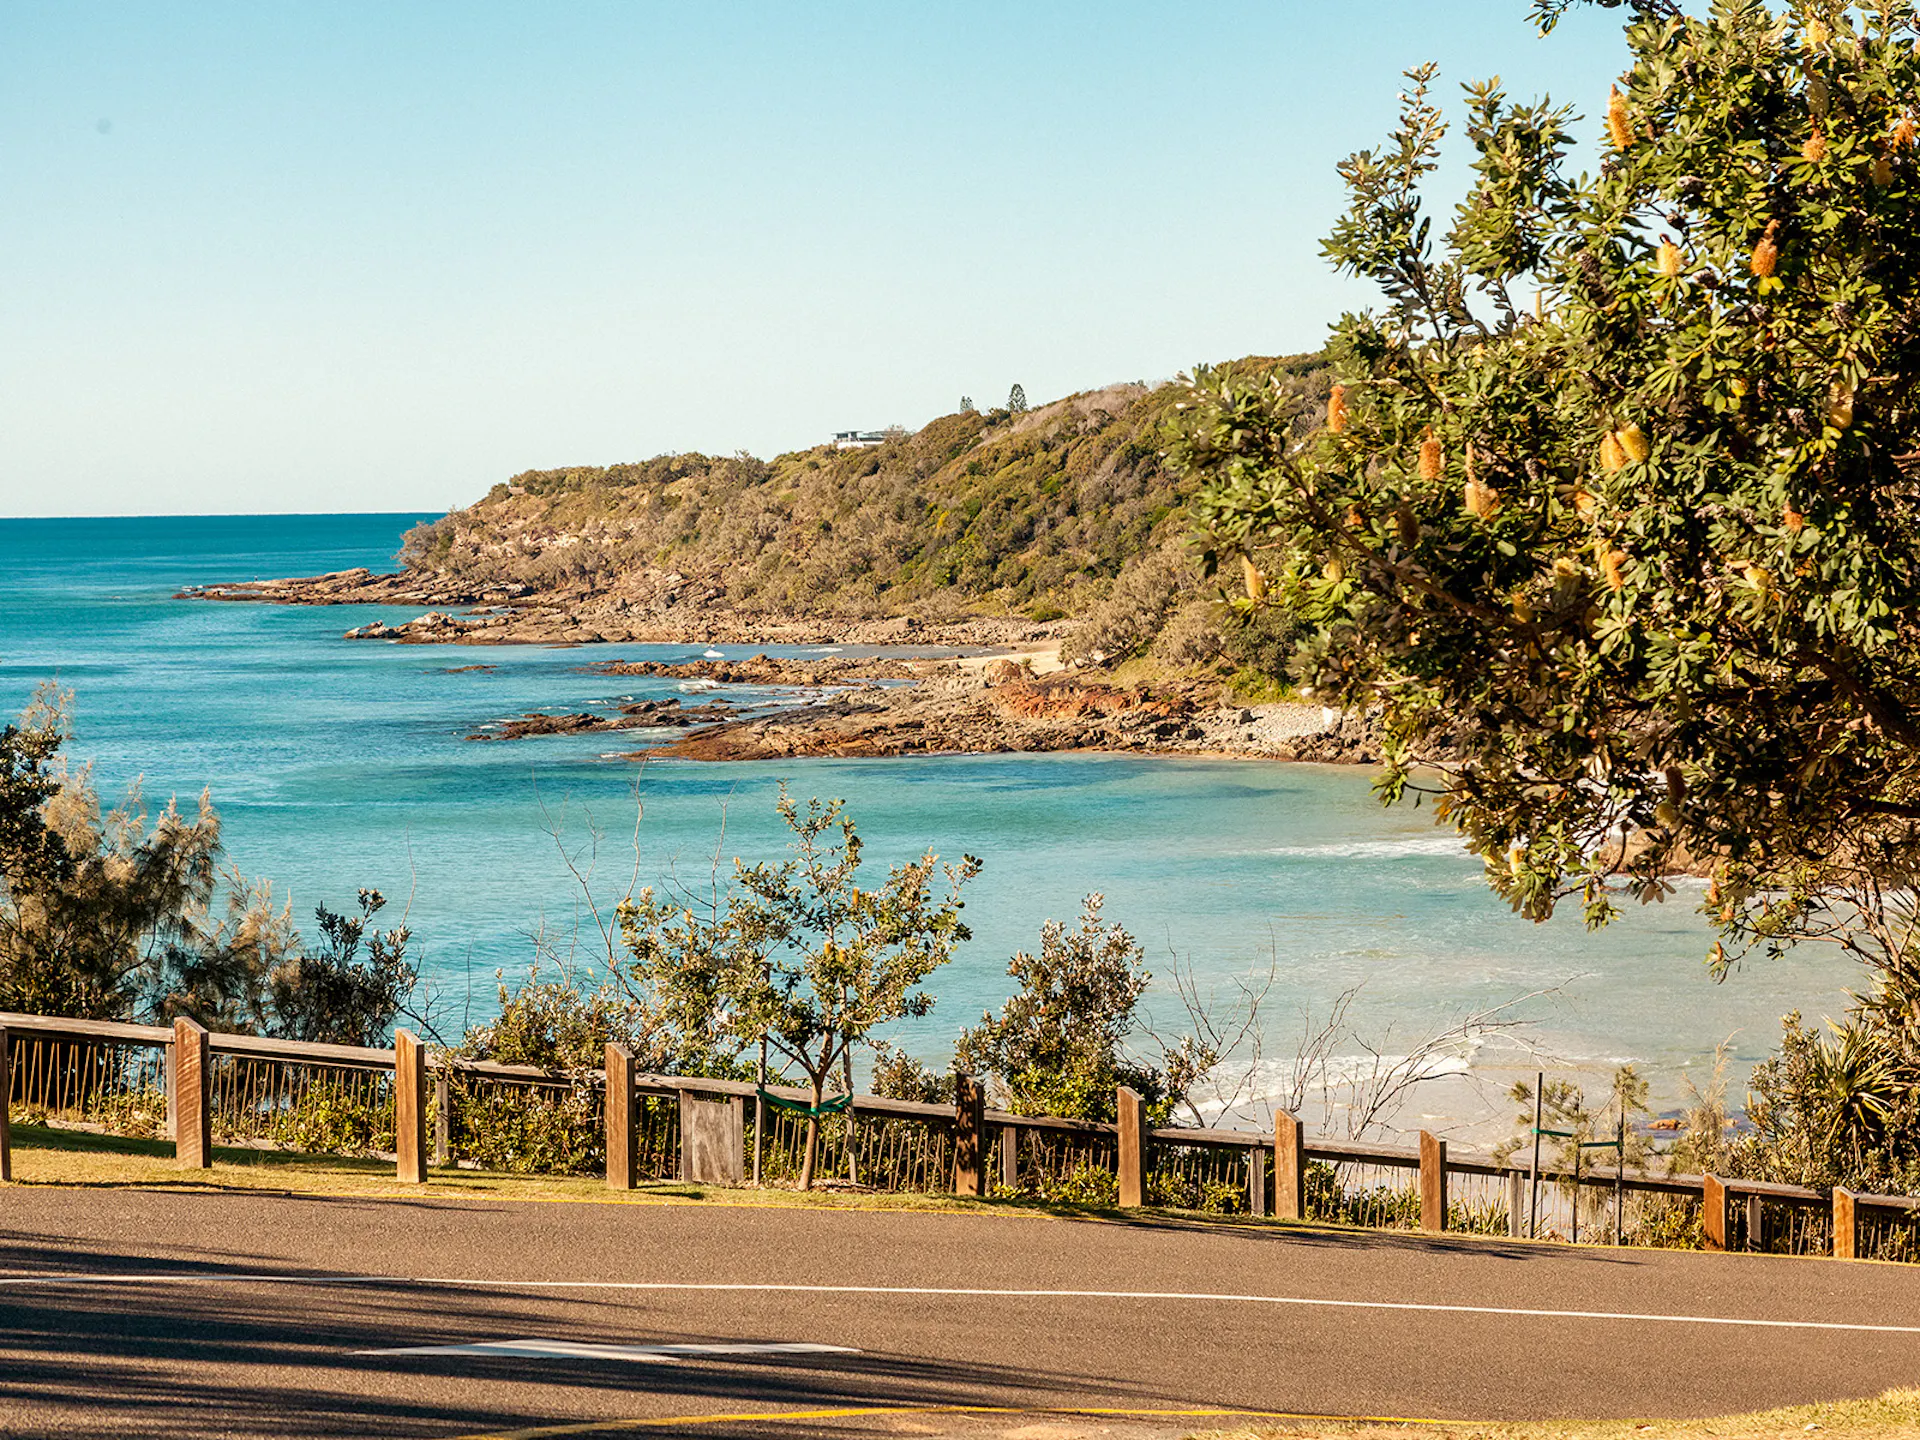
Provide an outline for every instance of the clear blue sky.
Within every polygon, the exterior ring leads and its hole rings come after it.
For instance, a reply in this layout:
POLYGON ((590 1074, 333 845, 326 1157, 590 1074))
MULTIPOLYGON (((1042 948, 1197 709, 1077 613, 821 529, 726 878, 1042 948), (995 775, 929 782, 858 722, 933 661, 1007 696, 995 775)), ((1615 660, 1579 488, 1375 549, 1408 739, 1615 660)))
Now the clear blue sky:
POLYGON ((1333 164, 1388 130, 1403 67, 1438 60, 1450 105, 1460 80, 1499 73, 1516 95, 1548 90, 1596 118, 1623 56, 1616 11, 1581 14, 1543 41, 1524 24, 1525 0, 1254 0, 1250 3, 566 3, 0 3, 0 515, 438 508, 471 500, 514 471, 691 450, 777 454, 849 427, 922 424, 970 395, 988 407, 1019 381, 1035 401, 1115 380, 1167 378, 1195 362, 1316 347, 1330 321, 1368 297, 1331 277, 1317 247, 1341 201, 1333 164))

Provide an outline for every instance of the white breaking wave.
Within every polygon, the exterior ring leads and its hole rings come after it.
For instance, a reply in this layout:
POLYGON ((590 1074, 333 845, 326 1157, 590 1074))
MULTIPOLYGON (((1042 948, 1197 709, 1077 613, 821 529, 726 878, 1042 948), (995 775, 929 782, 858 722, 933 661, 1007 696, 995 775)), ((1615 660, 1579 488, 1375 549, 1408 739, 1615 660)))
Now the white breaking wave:
POLYGON ((718 682, 705 679, 696 679, 682 682, 675 686, 677 690, 683 693, 695 693, 714 690, 721 688, 718 682))
POLYGON ((1270 848, 1266 853, 1282 857, 1327 859, 1401 859, 1434 856, 1452 856, 1465 859, 1472 858, 1463 841, 1457 837, 1442 835, 1386 841, 1349 841, 1310 846, 1283 846, 1270 848))
POLYGON ((703 652, 704 658, 724 658, 724 652, 711 648, 703 652))

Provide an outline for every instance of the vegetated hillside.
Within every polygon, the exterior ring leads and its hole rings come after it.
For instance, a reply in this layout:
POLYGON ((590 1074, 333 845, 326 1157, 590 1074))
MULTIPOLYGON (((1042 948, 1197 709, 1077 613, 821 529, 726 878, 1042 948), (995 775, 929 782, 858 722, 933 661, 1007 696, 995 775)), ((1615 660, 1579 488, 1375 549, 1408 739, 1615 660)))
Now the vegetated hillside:
MULTIPOLYGON (((764 461, 748 456, 672 455, 632 464, 526 472, 496 486, 481 502, 410 531, 400 557, 409 571, 480 595, 577 595, 650 610, 691 603, 749 614, 834 618, 1003 616, 1036 620, 1094 616, 1117 595, 1130 613, 1106 640, 1127 649, 1144 623, 1146 639, 1194 588, 1183 507, 1188 488, 1163 463, 1164 428, 1185 387, 1128 384, 1086 392, 1021 413, 967 411, 940 417, 916 433, 893 432, 876 448, 838 451, 825 446, 764 461)), ((1320 356, 1237 361, 1249 380, 1269 376, 1297 401, 1302 425, 1313 423, 1328 383, 1320 356)))

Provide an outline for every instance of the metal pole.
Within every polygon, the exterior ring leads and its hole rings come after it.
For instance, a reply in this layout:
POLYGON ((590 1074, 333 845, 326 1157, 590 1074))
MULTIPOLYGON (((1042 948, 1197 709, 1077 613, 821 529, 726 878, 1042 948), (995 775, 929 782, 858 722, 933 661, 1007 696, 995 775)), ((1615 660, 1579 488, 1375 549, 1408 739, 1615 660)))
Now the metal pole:
POLYGON ((1618 1118, 1616 1184, 1616 1245, 1624 1245, 1624 1177, 1625 1155, 1624 1145, 1625 1127, 1624 1101, 1622 1101, 1618 1118))
POLYGON ((766 1062, 767 1044, 763 1035, 759 1048, 758 1077, 754 1107, 754 1146, 752 1164, 752 1180, 755 1187, 761 1184, 763 1146, 766 1112, 763 1094, 767 1079, 767 1066, 766 1062))
POLYGON ((1584 1146, 1578 1137, 1580 1132, 1576 1130, 1574 1135, 1571 1236, 1571 1243, 1577 1244, 1579 1240, 1579 1207, 1581 1199, 1580 1181, 1581 1175, 1581 1162, 1584 1146))
POLYGON ((1540 1153, 1541 1138, 1540 1132, 1543 1121, 1543 1106, 1544 1072, 1537 1074, 1535 1096, 1536 1100, 1533 1133, 1533 1147, 1530 1173, 1529 1238, 1537 1238, 1538 1226, 1540 1153))

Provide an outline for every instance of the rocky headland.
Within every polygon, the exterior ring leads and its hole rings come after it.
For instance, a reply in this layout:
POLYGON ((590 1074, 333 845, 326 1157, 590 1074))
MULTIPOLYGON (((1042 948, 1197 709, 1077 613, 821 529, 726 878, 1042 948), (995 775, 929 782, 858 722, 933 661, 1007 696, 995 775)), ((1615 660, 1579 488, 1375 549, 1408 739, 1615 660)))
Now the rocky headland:
POLYGON ((1365 724, 1318 707, 1294 702, 1250 707, 1223 701, 1203 685, 1126 686, 1006 659, 953 661, 823 659, 793 660, 756 656, 744 661, 606 662, 589 667, 597 673, 754 687, 758 695, 716 698, 690 706, 674 698, 629 703, 611 714, 539 714, 495 723, 468 738, 498 741, 548 734, 653 730, 669 732, 625 753, 630 758, 670 757, 705 761, 1038 752, 1084 750, 1351 763, 1378 761, 1378 747, 1365 724))

